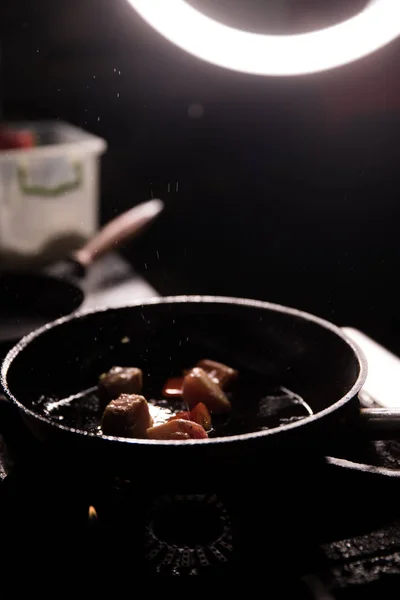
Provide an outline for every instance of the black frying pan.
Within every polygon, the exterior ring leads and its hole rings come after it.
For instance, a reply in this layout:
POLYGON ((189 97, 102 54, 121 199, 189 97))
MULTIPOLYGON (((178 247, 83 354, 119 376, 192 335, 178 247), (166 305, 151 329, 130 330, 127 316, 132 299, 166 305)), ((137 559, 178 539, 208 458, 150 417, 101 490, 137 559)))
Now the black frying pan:
MULTIPOLYGON (((258 301, 213 297, 171 297, 122 308, 102 310, 63 318, 27 336, 9 352, 2 366, 2 383, 4 390, 36 437, 81 457, 89 455, 97 461, 105 461, 149 471, 151 465, 162 465, 162 471, 169 472, 168 465, 177 466, 189 473, 252 456, 275 457, 275 450, 319 447, 323 452, 329 449, 329 442, 362 425, 363 419, 376 425, 376 414, 360 409, 357 395, 366 377, 366 365, 362 355, 337 327, 319 318, 297 310, 258 301), (81 393, 95 387, 100 374, 114 365, 133 365, 142 367, 147 382, 144 394, 148 397, 156 397, 166 377, 176 374, 205 356, 231 364, 250 382, 261 378, 272 387, 284 386, 305 399, 315 414, 301 420, 268 430, 197 441, 172 441, 162 442, 101 436, 90 431, 90 423, 100 417, 95 392, 81 393), (76 398, 61 420, 53 420, 43 415, 37 407, 42 397, 58 400, 71 396, 76 398)), ((398 425, 398 414, 396 419, 383 420, 384 425, 398 425)), ((378 411, 378 426, 382 421, 382 411, 378 411)))
POLYGON ((0 343, 11 342, 16 343, 22 336, 52 320, 75 311, 82 303, 84 299, 83 291, 79 286, 79 280, 94 261, 127 240, 139 234, 163 209, 163 204, 160 200, 154 199, 134 207, 111 221, 86 244, 68 259, 53 265, 44 272, 0 272, 0 343))

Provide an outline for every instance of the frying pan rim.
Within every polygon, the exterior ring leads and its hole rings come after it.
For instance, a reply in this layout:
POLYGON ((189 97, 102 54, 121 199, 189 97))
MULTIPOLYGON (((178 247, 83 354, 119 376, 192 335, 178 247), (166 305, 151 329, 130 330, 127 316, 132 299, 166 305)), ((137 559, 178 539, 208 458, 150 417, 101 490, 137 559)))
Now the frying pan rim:
POLYGON ((389 469, 391 468, 377 466, 365 463, 357 462, 343 458, 338 458, 330 456, 327 456, 326 459, 327 464, 344 469, 354 471, 358 471, 369 474, 373 476, 388 477, 394 479, 400 479, 400 469, 389 469))
POLYGON ((0 382, 6 395, 18 408, 22 413, 34 419, 38 419, 47 425, 80 437, 99 439, 104 439, 112 443, 119 443, 149 446, 194 446, 216 444, 227 444, 238 441, 253 440, 293 430, 314 422, 333 413, 355 397, 364 383, 367 375, 367 361, 361 350, 334 324, 320 317, 298 309, 264 301, 251 299, 231 297, 203 295, 180 295, 176 296, 155 297, 115 307, 108 306, 104 307, 77 311, 49 323, 23 337, 7 354, 1 366, 0 382), (13 361, 31 342, 42 334, 72 321, 77 321, 93 314, 99 314, 107 312, 160 304, 223 304, 252 307, 289 315, 314 323, 338 336, 352 351, 359 365, 359 372, 356 380, 346 394, 324 409, 312 415, 295 422, 266 430, 236 435, 199 440, 154 440, 100 435, 86 431, 65 426, 30 409, 20 402, 9 389, 7 381, 7 373, 13 361))

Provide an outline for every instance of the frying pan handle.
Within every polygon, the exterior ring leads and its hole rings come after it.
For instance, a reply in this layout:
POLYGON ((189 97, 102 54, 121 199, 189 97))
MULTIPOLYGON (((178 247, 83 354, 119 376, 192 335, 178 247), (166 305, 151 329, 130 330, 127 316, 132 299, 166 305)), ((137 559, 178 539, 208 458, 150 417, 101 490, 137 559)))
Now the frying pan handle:
POLYGON ((84 269, 88 267, 96 260, 106 253, 118 247, 124 242, 135 237, 158 216, 165 206, 162 201, 158 199, 154 199, 138 205, 115 218, 107 224, 90 240, 81 248, 73 253, 72 259, 80 264, 84 269))
POLYGON ((378 440, 400 438, 400 410, 379 408, 362 408, 360 411, 360 417, 362 429, 367 433, 369 439, 378 440))

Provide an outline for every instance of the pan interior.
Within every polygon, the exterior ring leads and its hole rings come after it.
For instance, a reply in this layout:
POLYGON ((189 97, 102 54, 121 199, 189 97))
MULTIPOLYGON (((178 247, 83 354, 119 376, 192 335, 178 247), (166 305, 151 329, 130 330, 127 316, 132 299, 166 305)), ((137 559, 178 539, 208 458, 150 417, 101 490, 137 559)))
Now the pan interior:
POLYGON ((211 358, 231 365, 250 378, 267 381, 270 390, 283 386, 302 396, 316 414, 346 395, 355 383, 360 373, 359 362, 351 347, 333 331, 299 315, 249 304, 182 301, 106 310, 71 319, 49 329, 34 339, 12 360, 7 373, 7 381, 10 391, 23 405, 34 410, 42 396, 55 399, 71 396, 96 385, 99 375, 114 365, 141 367, 144 373, 150 397, 156 397, 165 379, 179 373, 202 358, 211 358))

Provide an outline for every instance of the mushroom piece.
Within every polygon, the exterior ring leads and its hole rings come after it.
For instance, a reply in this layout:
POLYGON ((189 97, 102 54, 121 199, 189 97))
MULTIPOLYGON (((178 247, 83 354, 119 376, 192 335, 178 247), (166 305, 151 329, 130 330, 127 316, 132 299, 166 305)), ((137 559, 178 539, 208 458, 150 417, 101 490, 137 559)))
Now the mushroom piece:
POLYGON ((196 364, 196 367, 203 369, 215 383, 216 383, 223 389, 229 388, 229 387, 238 376, 238 371, 222 363, 206 359, 203 359, 196 364))
POLYGON ((141 438, 146 437, 146 432, 153 424, 153 420, 150 414, 148 403, 144 397, 136 394, 121 394, 118 398, 111 401, 106 407, 103 414, 101 425, 104 434, 121 437, 141 438))
POLYGON ((196 367, 185 376, 183 384, 183 399, 188 404, 189 408, 193 408, 197 403, 204 403, 211 412, 216 414, 229 412, 231 409, 231 403, 223 391, 203 369, 196 367))
POLYGON ((162 440, 177 440, 200 439, 204 439, 208 437, 206 431, 197 423, 182 419, 174 419, 158 426, 150 427, 147 431, 147 435, 149 439, 162 440))
POLYGON ((121 394, 138 394, 141 392, 143 385, 143 374, 141 369, 133 367, 126 367, 114 366, 108 372, 101 374, 98 385, 101 396, 107 401, 117 398, 121 394))

